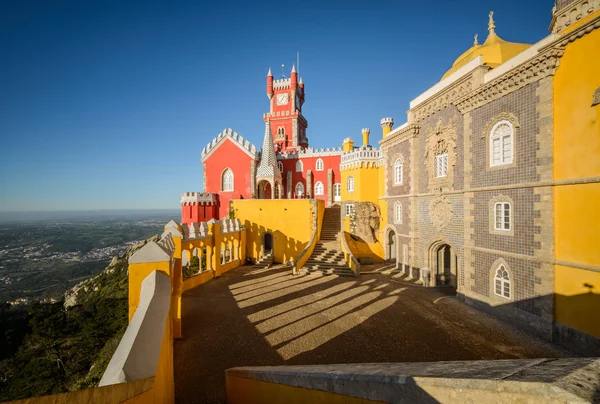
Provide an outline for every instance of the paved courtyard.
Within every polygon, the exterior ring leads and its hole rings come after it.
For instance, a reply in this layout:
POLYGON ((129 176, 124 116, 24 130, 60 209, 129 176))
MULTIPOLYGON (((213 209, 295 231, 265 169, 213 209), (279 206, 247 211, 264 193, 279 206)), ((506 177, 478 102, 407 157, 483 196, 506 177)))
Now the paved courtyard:
POLYGON ((316 275, 292 276, 289 269, 260 269, 243 266, 186 293, 183 298, 183 339, 175 341, 175 377, 176 399, 177 403, 208 403, 225 401, 225 369, 239 366, 352 363, 357 362, 396 362, 528 358, 574 356, 568 352, 536 338, 464 304, 455 298, 380 274, 364 275, 358 278, 316 275))

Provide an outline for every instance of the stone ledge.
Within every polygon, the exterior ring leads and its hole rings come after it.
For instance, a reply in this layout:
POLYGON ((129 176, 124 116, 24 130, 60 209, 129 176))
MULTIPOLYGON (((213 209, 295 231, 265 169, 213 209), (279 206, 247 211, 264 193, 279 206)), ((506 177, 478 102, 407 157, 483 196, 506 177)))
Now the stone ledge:
POLYGON ((570 358, 558 359, 433 362, 411 363, 383 363, 298 366, 246 367, 227 369, 226 376, 235 377, 324 391, 355 397, 392 403, 409 402, 431 402, 433 398, 439 402, 454 402, 457 398, 464 402, 488 402, 491 398, 495 402, 511 402, 522 399, 538 402, 588 402, 598 398, 597 393, 600 388, 600 358, 570 358))

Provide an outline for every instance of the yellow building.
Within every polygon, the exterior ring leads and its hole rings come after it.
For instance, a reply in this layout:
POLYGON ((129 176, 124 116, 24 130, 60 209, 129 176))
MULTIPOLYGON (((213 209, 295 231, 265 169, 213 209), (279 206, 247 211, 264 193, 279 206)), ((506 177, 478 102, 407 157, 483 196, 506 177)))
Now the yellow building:
POLYGON ((573 345, 572 335, 574 331, 578 335, 577 342, 581 350, 584 344, 594 347, 600 337, 600 249, 598 243, 600 239, 600 214, 598 210, 600 199, 600 14, 598 2, 569 1, 554 12, 551 28, 552 32, 561 36, 557 46, 562 55, 554 77, 554 131, 555 267, 555 335, 560 343, 573 345))

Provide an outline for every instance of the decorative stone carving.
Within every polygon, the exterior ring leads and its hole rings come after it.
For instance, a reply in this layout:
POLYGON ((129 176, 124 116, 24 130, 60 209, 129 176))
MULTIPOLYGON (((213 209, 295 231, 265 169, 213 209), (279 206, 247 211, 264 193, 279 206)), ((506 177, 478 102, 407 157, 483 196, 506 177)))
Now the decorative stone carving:
POLYGON ((355 219, 355 234, 366 242, 369 243, 373 243, 377 241, 376 235, 379 229, 381 218, 379 206, 371 202, 354 202, 355 213, 354 211, 355 219))
POLYGON ((474 87, 474 81, 471 76, 467 76, 467 79, 456 83, 446 89, 445 92, 436 94, 428 100, 417 106, 411 111, 414 118, 414 122, 418 122, 451 105, 458 99, 471 92, 474 87))
POLYGON ((453 176, 457 158, 455 150, 456 146, 456 121, 451 121, 448 125, 443 125, 440 119, 435 128, 431 130, 426 139, 425 164, 426 165, 429 179, 429 186, 430 190, 438 189, 443 190, 451 190, 453 187, 453 176), (443 153, 448 153, 448 167, 446 176, 437 178, 435 174, 435 162, 436 156, 443 153))
POLYGON ((490 82, 459 98, 454 103, 463 115, 466 113, 491 102, 517 90, 531 83, 536 82, 548 76, 554 75, 560 59, 564 52, 564 48, 558 47, 549 47, 536 57, 518 66, 490 82))
POLYGON ((599 105, 600 103, 600 87, 599 87, 595 90, 594 95, 592 105, 593 106, 599 105))
POLYGON ((557 10, 555 6, 553 10, 553 15, 550 27, 551 32, 558 33, 591 14, 600 9, 600 0, 581 0, 573 2, 568 5, 557 10))
POLYGON ((439 195, 430 202, 429 207, 429 214, 431 222, 438 231, 440 231, 446 227, 452 219, 453 213, 452 207, 450 202, 445 195, 439 195))

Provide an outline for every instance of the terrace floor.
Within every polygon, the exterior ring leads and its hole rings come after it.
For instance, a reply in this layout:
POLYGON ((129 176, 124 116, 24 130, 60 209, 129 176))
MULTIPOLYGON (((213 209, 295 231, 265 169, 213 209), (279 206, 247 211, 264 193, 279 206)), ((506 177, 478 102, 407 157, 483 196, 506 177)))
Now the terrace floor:
POLYGON ((362 362, 402 362, 557 357, 574 356, 569 352, 517 329, 440 292, 403 282, 382 274, 364 275, 357 279, 345 277, 317 275, 291 276, 291 269, 260 269, 244 265, 185 293, 183 297, 183 338, 175 341, 174 351, 176 403, 212 403, 225 402, 225 369, 241 366, 353 363, 362 362))

